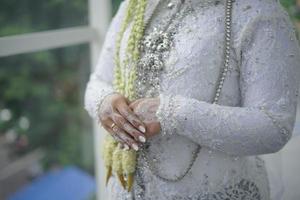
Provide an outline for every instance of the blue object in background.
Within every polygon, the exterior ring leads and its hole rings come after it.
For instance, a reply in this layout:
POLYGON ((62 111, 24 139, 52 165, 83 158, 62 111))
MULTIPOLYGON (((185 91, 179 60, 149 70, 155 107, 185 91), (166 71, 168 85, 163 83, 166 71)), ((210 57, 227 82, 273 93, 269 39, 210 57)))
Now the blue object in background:
POLYGON ((26 186, 8 198, 8 200, 87 200, 94 195, 96 186, 94 178, 79 168, 72 166, 58 170, 52 171, 40 177, 33 181, 30 185, 26 186))

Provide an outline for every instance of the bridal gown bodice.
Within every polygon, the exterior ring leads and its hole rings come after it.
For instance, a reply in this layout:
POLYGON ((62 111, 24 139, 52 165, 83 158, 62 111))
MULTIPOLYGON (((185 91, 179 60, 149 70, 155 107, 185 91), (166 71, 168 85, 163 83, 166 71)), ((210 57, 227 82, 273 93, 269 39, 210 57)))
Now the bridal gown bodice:
MULTIPOLYGON (((233 4, 232 23, 232 37, 230 53, 230 64, 218 104, 212 103, 223 64, 225 0, 162 0, 149 0, 146 10, 145 19, 147 25, 144 38, 141 44, 142 53, 138 68, 138 79, 136 86, 139 97, 160 96, 160 105, 156 114, 161 124, 161 133, 148 140, 139 156, 133 191, 129 193, 122 189, 116 178, 112 178, 107 186, 113 200, 133 199, 140 200, 192 200, 229 199, 270 200, 269 183, 263 160, 258 157, 262 154, 273 153, 281 149, 290 139, 295 119, 300 70, 300 57, 298 45, 292 25, 287 15, 276 0, 235 0, 233 4), (191 169, 182 180, 175 182, 165 181, 157 176, 173 179, 186 171, 198 145, 202 146, 191 169), (155 167, 150 170, 149 162, 155 167)), ((92 117, 97 118, 97 108, 105 97, 114 91, 112 86, 114 65, 113 59, 115 50, 116 38, 122 22, 128 1, 123 1, 109 28, 97 66, 88 83, 85 96, 85 107, 92 117)), ((131 26, 129 26, 121 44, 120 59, 124 59, 127 41, 131 26)))

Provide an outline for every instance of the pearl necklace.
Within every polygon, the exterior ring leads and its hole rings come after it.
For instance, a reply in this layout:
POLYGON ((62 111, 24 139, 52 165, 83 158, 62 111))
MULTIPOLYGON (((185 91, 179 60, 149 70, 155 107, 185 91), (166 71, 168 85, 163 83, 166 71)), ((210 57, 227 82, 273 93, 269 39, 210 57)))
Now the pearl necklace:
MULTIPOLYGON (((226 0, 225 9, 225 22, 224 49, 224 59, 223 68, 220 74, 218 81, 216 85, 216 89, 215 94, 213 98, 212 104, 217 104, 219 100, 219 99, 223 86, 229 67, 230 55, 231 36, 232 22, 232 9, 234 0, 226 0)), ((197 145, 197 147, 193 153, 192 158, 187 168, 184 173, 174 178, 167 178, 158 173, 158 172, 155 168, 153 162, 150 162, 150 160, 144 151, 142 151, 143 154, 146 162, 149 168, 154 175, 161 180, 167 182, 177 182, 183 179, 189 172, 191 170, 200 151, 201 147, 200 145, 197 145)), ((170 8, 174 6, 172 3, 169 3, 168 6, 170 8)), ((183 1, 180 2, 183 3, 183 1)), ((152 14, 153 15, 154 11, 152 14)))

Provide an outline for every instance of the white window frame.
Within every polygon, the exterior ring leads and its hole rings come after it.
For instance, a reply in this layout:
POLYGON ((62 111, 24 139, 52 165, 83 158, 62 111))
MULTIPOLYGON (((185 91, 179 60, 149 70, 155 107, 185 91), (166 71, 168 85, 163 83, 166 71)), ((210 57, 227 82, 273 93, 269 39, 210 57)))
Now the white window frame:
MULTIPOLYGON (((91 70, 94 71, 101 48, 103 40, 111 18, 111 0, 88 0, 88 6, 89 24, 86 26, 82 26, 38 32, 22 34, 10 36, 0 37, 0 57, 12 56, 20 54, 36 52, 75 45, 87 43, 90 45, 90 50, 91 70)), ((101 132, 103 131, 99 129, 95 122, 94 124, 95 164, 95 169, 97 184, 97 199, 99 200, 108 199, 105 192, 104 177, 105 170, 104 169, 99 150, 100 142, 103 138, 101 132)))

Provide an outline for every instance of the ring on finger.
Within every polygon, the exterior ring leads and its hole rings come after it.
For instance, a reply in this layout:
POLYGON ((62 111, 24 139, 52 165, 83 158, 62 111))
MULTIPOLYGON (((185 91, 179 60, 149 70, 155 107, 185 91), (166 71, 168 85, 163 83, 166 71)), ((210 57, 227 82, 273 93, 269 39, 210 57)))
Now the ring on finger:
POLYGON ((111 124, 111 128, 114 128, 116 125, 114 122, 111 124))
POLYGON ((111 129, 115 132, 118 132, 119 130, 118 125, 117 127, 115 123, 113 123, 111 127, 113 128, 111 129))

